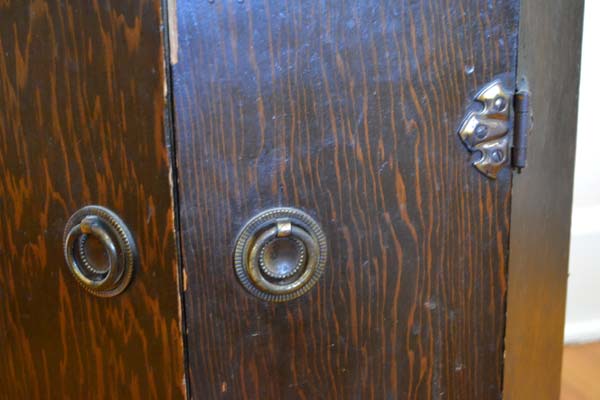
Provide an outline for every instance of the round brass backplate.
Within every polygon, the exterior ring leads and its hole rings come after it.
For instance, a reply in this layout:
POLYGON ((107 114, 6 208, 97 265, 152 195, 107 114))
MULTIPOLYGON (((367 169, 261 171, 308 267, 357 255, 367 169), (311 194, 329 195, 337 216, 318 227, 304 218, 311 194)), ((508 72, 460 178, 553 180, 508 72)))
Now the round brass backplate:
POLYGON ((327 257, 327 241, 319 224, 308 214, 295 208, 281 207, 261 212, 246 223, 237 237, 234 254, 234 264, 236 274, 242 284, 250 293, 263 300, 275 302, 289 301, 303 295, 314 286, 324 271, 327 257))
POLYGON ((79 284, 92 294, 101 297, 110 297, 118 295, 126 289, 132 278, 137 255, 135 243, 132 235, 123 221, 112 211, 100 206, 91 205, 83 208, 74 213, 66 224, 63 242, 65 259, 69 269, 79 284))

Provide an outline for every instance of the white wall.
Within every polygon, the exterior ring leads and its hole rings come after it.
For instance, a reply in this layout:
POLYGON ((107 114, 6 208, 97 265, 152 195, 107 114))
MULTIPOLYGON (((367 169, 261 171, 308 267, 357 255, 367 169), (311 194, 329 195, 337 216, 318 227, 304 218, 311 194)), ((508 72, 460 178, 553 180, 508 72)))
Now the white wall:
POLYGON ((578 127, 575 174, 575 179, 567 303, 567 309, 565 333, 565 341, 570 343, 600 340, 600 106, 600 0, 586 0, 585 8, 578 127))

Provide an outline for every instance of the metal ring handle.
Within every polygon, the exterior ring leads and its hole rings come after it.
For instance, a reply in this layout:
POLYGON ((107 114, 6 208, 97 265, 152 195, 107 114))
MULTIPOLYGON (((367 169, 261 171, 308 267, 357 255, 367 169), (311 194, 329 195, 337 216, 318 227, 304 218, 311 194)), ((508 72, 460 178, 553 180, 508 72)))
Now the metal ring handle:
POLYGON ((66 259, 71 271, 75 276, 77 280, 87 287, 97 290, 103 290, 113 285, 118 278, 118 268, 116 268, 118 261, 118 257, 115 243, 106 232, 106 227, 102 226, 102 222, 95 216, 86 216, 80 224, 73 227, 68 233, 66 239, 66 248, 72 250, 65 253, 66 259), (80 245, 87 236, 91 235, 97 238, 101 242, 108 254, 109 264, 105 272, 98 272, 92 269, 89 262, 82 251, 76 247, 76 242, 79 238, 80 245), (83 268, 77 260, 74 253, 77 249, 83 268))
POLYGON ((234 256, 235 271, 242 285, 252 294, 264 300, 278 302, 290 300, 301 296, 314 286, 324 271, 327 254, 327 243, 321 228, 312 217, 302 211, 292 208, 276 208, 262 212, 250 220, 243 228, 236 241, 234 256), (265 254, 269 248, 274 255, 267 258, 265 254), (288 253, 283 255, 284 261, 280 261, 278 253, 288 253))
POLYGON ((290 268, 289 263, 282 263, 275 266, 277 267, 272 269, 273 265, 271 261, 272 255, 269 251, 270 247, 277 239, 277 235, 276 237, 266 242, 263 247, 258 253, 258 258, 259 270, 270 278, 282 280, 293 276, 302 268, 306 265, 306 246, 303 242, 296 238, 291 238, 287 241, 293 246, 298 258, 293 262, 293 267, 290 268))
POLYGON ((271 282, 260 272, 259 259, 258 254, 263 250, 265 245, 273 239, 278 237, 279 230, 277 226, 267 230, 261 234, 251 246, 246 246, 245 252, 248 258, 247 271, 250 278, 257 287, 264 291, 278 295, 292 293, 307 284, 316 271, 318 261, 320 257, 320 250, 315 238, 298 226, 292 226, 290 236, 295 237, 301 240, 307 249, 308 259, 304 270, 301 275, 289 283, 281 284, 271 282))
POLYGON ((97 206, 87 206, 76 212, 69 220, 65 228, 64 245, 64 253, 68 268, 78 282, 91 293, 100 297, 111 297, 123 292, 132 279, 136 254, 136 249, 131 233, 121 219, 113 212, 103 207, 97 206), (102 245, 108 257, 107 265, 103 268, 96 268, 87 257, 85 250, 85 244, 90 237, 97 239, 102 245))

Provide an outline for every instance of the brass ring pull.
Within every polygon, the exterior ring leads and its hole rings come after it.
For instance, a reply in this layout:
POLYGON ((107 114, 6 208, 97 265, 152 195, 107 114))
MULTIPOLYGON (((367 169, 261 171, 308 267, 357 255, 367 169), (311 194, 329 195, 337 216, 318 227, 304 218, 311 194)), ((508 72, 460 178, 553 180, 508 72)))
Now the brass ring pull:
POLYGON ((326 239, 319 225, 307 214, 294 208, 277 208, 262 212, 249 221, 238 236, 234 255, 235 271, 242 285, 251 293, 264 300, 278 302, 286 301, 299 297, 313 287, 324 271, 327 249, 326 239))
POLYGON ((135 244, 131 234, 121 219, 111 211, 103 207, 97 206, 87 206, 76 212, 69 220, 65 228, 64 245, 64 253, 68 268, 78 282, 91 293, 100 297, 110 297, 115 296, 124 291, 132 279, 136 252, 135 244), (98 265, 88 257, 88 244, 90 240, 98 242, 105 257, 98 265))

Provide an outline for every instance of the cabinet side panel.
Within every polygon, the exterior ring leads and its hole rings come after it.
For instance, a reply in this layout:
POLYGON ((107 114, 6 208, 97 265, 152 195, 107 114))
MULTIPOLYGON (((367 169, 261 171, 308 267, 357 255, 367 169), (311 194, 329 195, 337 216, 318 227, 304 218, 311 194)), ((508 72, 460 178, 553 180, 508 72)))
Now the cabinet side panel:
POLYGON ((518 76, 527 79, 532 95, 531 101, 534 118, 533 130, 529 138, 528 167, 514 179, 510 242, 504 395, 506 399, 516 400, 541 399, 558 399, 559 395, 567 280, 576 133, 583 6, 583 0, 523 0, 519 41, 518 76))

